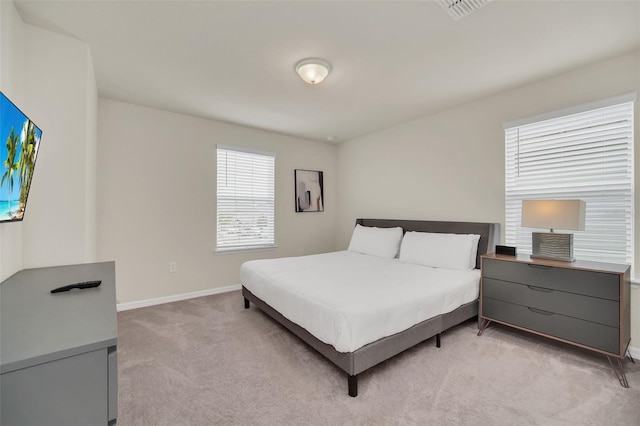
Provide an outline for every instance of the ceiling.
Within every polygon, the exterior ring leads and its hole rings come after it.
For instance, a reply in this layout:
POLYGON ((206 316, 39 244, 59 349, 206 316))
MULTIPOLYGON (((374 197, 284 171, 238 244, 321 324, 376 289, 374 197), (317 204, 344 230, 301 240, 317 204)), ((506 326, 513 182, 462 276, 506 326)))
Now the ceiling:
POLYGON ((195 1, 191 0, 159 1, 52 1, 14 0, 24 22, 86 41, 90 47, 100 96, 176 112, 225 121, 314 140, 339 142, 349 140, 568 70, 640 48, 640 1, 554 1, 496 0, 456 23, 435 1, 195 1), (314 86, 306 84, 293 72, 296 61, 310 56, 329 60, 334 70, 323 83, 314 86))

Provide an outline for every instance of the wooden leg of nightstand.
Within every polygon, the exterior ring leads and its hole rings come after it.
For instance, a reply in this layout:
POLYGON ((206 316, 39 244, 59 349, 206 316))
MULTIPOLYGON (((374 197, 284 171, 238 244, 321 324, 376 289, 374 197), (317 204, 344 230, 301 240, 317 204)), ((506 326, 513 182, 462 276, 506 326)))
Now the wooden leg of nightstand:
POLYGON ((483 321, 482 325, 479 330, 477 334, 477 336, 481 336, 484 330, 488 327, 491 322, 491 321, 487 319, 483 319, 483 321))
POLYGON ((627 346, 624 353, 627 359, 629 359, 631 362, 635 364, 635 361, 631 355, 630 351, 629 353, 629 348, 631 339, 628 340, 627 346))
POLYGON ((616 363, 615 365, 610 356, 607 356, 607 358, 622 387, 629 388, 629 385, 625 373, 623 363, 623 359, 616 358, 616 363))

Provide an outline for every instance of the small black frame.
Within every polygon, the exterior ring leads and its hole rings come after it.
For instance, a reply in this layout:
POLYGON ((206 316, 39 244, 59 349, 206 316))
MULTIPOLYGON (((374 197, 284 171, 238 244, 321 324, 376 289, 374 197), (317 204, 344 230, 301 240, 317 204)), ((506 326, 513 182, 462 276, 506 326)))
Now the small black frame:
POLYGON ((299 169, 295 169, 294 176, 295 212, 324 212, 324 191, 323 172, 319 171, 299 169))

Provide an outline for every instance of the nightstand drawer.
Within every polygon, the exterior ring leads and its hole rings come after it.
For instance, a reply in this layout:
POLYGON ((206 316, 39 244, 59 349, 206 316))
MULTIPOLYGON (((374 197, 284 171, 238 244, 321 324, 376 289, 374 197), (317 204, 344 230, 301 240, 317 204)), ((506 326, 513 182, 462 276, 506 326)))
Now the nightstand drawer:
POLYGON ((489 278, 483 278, 482 288, 483 292, 483 298, 485 297, 539 309, 606 325, 617 328, 619 327, 619 302, 610 300, 559 291, 547 288, 502 281, 489 278))
POLYGON ((489 259, 483 259, 482 268, 483 276, 504 281, 517 282, 521 284, 549 288, 566 292, 580 294, 617 301, 620 296, 619 275, 599 272, 533 264, 489 259))
POLYGON ((488 298, 483 298, 482 316, 488 319, 500 321, 552 336, 595 348, 615 354, 619 354, 620 350, 619 337, 619 329, 612 327, 528 307, 488 298))

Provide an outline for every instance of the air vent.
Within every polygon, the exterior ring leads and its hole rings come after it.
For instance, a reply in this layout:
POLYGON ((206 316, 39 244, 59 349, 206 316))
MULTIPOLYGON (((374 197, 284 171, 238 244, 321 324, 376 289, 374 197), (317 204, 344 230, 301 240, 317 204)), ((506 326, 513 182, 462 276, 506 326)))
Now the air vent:
POLYGON ((492 0, 435 0, 455 21, 457 21, 477 10, 492 0))

